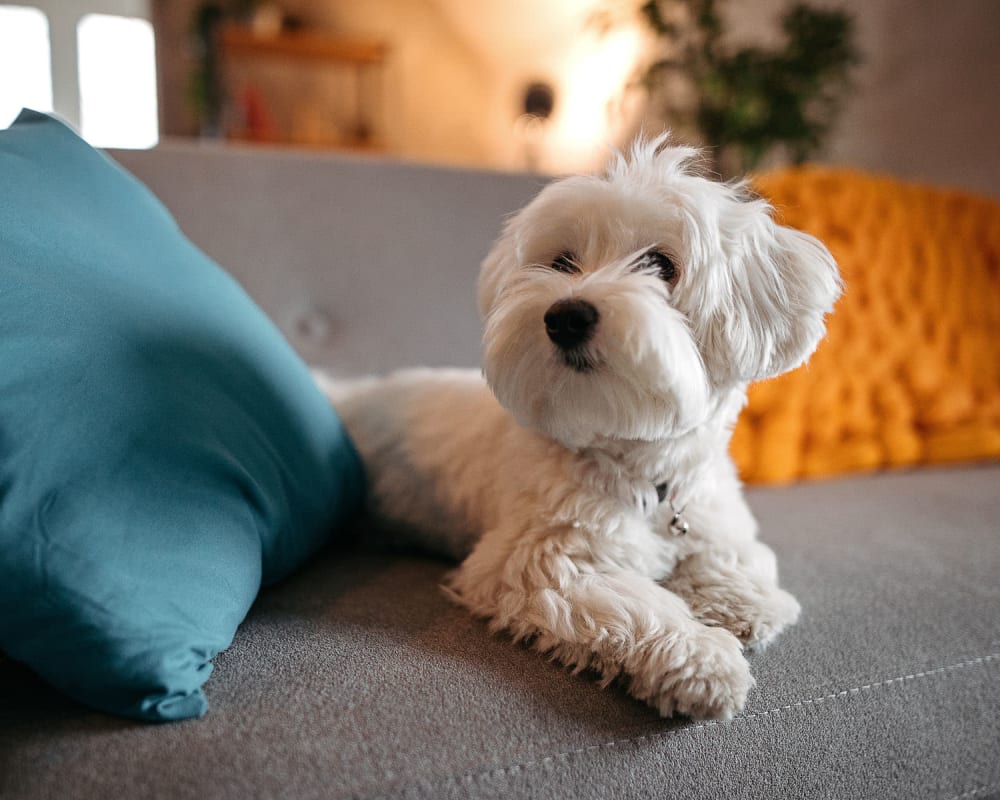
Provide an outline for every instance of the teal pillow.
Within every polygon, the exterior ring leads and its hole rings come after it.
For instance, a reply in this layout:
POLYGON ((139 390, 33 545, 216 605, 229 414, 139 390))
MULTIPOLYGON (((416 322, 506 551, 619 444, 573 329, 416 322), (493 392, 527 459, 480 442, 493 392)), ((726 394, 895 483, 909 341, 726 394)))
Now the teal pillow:
POLYGON ((139 182, 51 117, 26 110, 0 137, 0 648, 62 690, 94 708, 147 720, 171 720, 201 715, 208 707, 202 691, 214 655, 229 645, 260 587, 287 575, 313 553, 360 503, 364 481, 356 451, 305 366, 239 285, 184 237, 165 208, 139 182))

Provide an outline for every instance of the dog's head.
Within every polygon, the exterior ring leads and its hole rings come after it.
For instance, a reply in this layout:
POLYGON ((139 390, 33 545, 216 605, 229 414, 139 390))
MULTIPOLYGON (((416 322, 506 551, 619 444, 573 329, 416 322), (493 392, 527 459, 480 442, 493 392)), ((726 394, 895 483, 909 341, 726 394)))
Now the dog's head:
POLYGON ((485 321, 483 370, 498 400, 522 423, 574 448, 602 439, 656 440, 680 435, 704 423, 717 409, 717 400, 750 381, 774 376, 800 365, 813 351, 825 332, 824 320, 842 289, 837 267, 827 249, 814 237, 774 223, 768 203, 749 195, 742 186, 710 181, 692 169, 697 150, 666 146, 664 137, 635 145, 629 157, 617 156, 604 177, 576 176, 553 182, 511 220, 481 267, 478 304, 485 321))

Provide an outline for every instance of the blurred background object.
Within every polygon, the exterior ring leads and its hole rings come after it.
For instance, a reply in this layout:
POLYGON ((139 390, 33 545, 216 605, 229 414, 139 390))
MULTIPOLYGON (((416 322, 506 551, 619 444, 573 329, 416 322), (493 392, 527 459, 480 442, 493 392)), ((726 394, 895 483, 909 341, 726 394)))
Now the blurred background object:
POLYGON ((326 149, 361 149, 372 154, 448 165, 552 174, 600 169, 611 146, 622 147, 641 131, 654 133, 669 126, 680 139, 715 145, 716 168, 725 174, 810 159, 1000 195, 1000 106, 995 97, 1000 78, 1000 4, 993 0, 914 3, 909 0, 482 0, 107 0, 0 0, 0 125, 7 123, 22 104, 55 109, 101 145, 148 146, 158 137, 194 137, 326 149), (96 49, 108 66, 83 70, 84 18, 92 14, 138 20, 147 32, 142 45, 137 30, 103 33, 96 49), (126 141, 102 141, 94 131, 123 130, 129 126, 147 131, 126 141), (155 66, 141 67, 142 54, 152 50, 155 33, 155 66), (103 86, 81 85, 85 73, 102 76, 103 86))
POLYGON ((715 171, 728 177, 756 169, 766 157, 780 150, 784 159, 799 164, 820 152, 839 114, 851 85, 850 70, 861 60, 855 44, 853 16, 842 10, 816 8, 800 2, 790 6, 781 16, 780 25, 784 41, 774 47, 734 46, 726 40, 727 27, 716 0, 648 0, 640 9, 640 15, 658 39, 653 60, 640 71, 639 83, 650 95, 646 114, 691 143, 709 147, 715 171))
POLYGON ((380 70, 387 50, 383 42, 369 38, 339 35, 312 27, 277 3, 234 0, 230 3, 202 2, 195 7, 192 18, 193 45, 196 54, 190 96, 201 135, 262 143, 324 148, 378 149, 374 117, 380 103, 380 70))
POLYGON ((548 83, 537 81, 529 84, 524 90, 523 113, 517 118, 514 129, 515 136, 521 140, 524 153, 524 168, 532 172, 539 171, 540 153, 544 147, 549 127, 549 121, 555 107, 555 94, 553 89, 548 83))

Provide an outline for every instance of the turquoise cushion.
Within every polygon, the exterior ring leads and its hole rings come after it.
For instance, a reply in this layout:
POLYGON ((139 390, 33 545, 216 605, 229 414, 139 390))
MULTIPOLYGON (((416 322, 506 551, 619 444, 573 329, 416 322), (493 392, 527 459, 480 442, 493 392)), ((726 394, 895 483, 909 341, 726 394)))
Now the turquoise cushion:
POLYGON ((202 715, 207 706, 202 690, 214 655, 229 645, 260 587, 287 575, 312 554, 361 502, 362 468, 340 422, 298 357, 239 285, 184 237, 165 208, 135 179, 51 117, 25 110, 10 129, 0 132, 0 647, 65 692, 95 708, 142 719, 169 720, 202 715))

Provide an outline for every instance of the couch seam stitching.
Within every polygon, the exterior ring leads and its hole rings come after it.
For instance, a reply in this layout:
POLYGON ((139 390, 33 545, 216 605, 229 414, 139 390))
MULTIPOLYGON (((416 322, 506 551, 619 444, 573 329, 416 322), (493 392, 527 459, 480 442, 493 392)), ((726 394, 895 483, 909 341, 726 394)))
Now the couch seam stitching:
MULTIPOLYGON (((795 710, 915 680, 939 676, 957 670, 985 664, 1000 659, 1000 652, 953 664, 874 682, 822 696, 802 700, 767 710, 738 715, 729 721, 709 720, 691 726, 666 732, 647 734, 599 743, 557 753, 542 758, 477 772, 467 772, 421 783, 430 786, 443 784, 467 782, 470 778, 477 781, 484 778, 501 777, 506 774, 549 764, 558 760, 566 760, 574 756, 603 749, 610 749, 626 744, 669 739, 719 726, 729 727, 741 722, 778 715, 791 710, 795 710)), ((963 800, 975 796, 967 793, 946 800, 963 800)), ((401 789, 405 793, 419 789, 420 784, 401 789)), ((991 787, 987 786, 973 791, 980 792, 991 787)))

